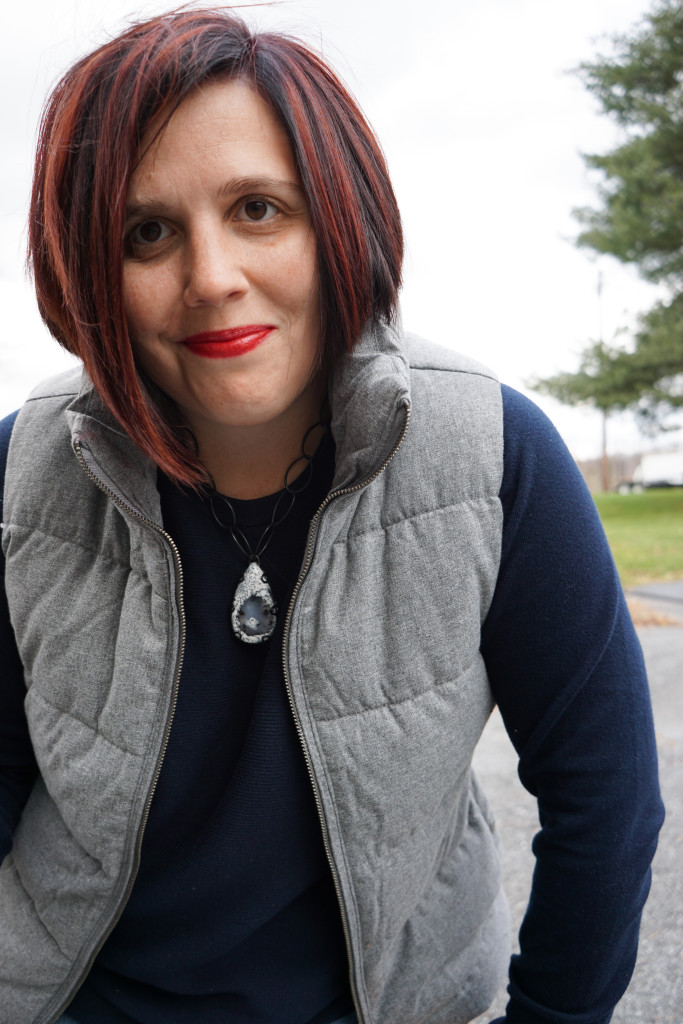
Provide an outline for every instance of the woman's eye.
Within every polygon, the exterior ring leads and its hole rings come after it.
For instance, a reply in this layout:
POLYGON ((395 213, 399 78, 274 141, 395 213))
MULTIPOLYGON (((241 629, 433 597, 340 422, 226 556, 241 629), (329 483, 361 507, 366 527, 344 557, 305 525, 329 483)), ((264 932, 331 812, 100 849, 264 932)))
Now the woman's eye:
POLYGON ((129 236, 129 241, 132 246, 150 246, 166 239, 170 235, 171 230, 168 226, 157 220, 148 220, 140 223, 132 230, 129 236))
POLYGON ((243 203, 238 213, 238 219, 256 222, 270 219, 279 212, 273 204, 261 199, 253 199, 243 203))

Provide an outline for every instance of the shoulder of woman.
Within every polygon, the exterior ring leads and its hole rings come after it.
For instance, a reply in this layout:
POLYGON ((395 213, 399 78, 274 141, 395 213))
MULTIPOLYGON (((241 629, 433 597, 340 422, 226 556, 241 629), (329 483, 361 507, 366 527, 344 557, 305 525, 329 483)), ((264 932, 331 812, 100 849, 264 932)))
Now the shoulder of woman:
POLYGON ((17 410, 0 420, 0 510, 2 506, 2 498, 6 465, 10 441, 12 432, 19 410, 17 410))
POLYGON ((411 370, 438 370, 472 374, 476 376, 482 376, 497 380, 495 372, 477 360, 454 349, 425 339, 415 334, 406 333, 403 338, 411 370))

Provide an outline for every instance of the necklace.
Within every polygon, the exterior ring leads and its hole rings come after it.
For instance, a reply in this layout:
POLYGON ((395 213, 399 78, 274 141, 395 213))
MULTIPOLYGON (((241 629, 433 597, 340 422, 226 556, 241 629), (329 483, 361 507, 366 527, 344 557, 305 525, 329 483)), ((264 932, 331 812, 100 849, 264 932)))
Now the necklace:
POLYGON ((261 643, 269 639, 275 629, 277 621, 277 606, 268 580, 260 565, 260 559, 270 542, 277 526, 281 524, 293 508, 296 498, 309 484, 312 478, 314 456, 322 447, 329 425, 329 420, 320 419, 307 430, 302 440, 301 452, 285 470, 283 487, 274 504, 270 520, 253 548, 238 523, 234 507, 229 498, 213 489, 209 496, 209 504, 214 518, 220 527, 228 532, 235 543, 248 560, 248 564, 235 590, 232 603, 231 622, 233 632, 237 639, 248 644, 261 643), (311 433, 318 427, 324 427, 324 432, 315 453, 309 454, 306 450, 306 444, 311 433), (288 477, 296 465, 302 461, 308 463, 291 484, 288 477), (227 523, 222 520, 216 507, 219 502, 228 511, 227 523))

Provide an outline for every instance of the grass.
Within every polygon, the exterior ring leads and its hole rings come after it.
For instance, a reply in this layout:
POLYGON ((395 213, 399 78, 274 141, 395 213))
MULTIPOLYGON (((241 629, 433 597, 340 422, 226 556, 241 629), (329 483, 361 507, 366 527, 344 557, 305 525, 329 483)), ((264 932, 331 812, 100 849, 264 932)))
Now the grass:
POLYGON ((639 494, 627 494, 607 493, 594 496, 619 572, 623 585, 627 587, 658 580, 675 580, 683 578, 683 487, 647 490, 639 494))

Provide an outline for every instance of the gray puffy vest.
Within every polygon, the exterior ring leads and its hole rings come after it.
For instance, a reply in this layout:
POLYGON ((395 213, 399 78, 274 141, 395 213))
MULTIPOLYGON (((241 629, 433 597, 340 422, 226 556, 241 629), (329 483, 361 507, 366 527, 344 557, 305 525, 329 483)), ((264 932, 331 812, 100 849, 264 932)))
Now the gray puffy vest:
MULTIPOLYGON (((330 393, 338 464, 332 493, 312 523, 304 566, 288 614, 283 662, 289 695, 311 775, 347 937, 353 993, 364 1024, 462 1024, 486 1008, 494 995, 509 957, 508 926, 492 820, 471 771, 472 753, 493 704, 479 647, 480 629, 492 597, 499 565, 501 536, 502 412, 498 383, 482 366, 449 352, 383 328, 369 331, 334 376, 330 393)), ((11 617, 27 680, 26 712, 41 772, 0 871, 0 1021, 4 1024, 50 1024, 67 1005, 120 914, 134 880, 144 827, 171 722, 183 654, 182 571, 171 539, 163 532, 155 472, 75 372, 41 385, 20 412, 12 438, 5 490, 3 542, 11 617)))

